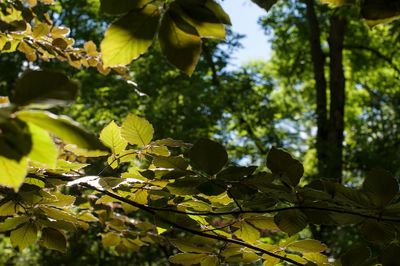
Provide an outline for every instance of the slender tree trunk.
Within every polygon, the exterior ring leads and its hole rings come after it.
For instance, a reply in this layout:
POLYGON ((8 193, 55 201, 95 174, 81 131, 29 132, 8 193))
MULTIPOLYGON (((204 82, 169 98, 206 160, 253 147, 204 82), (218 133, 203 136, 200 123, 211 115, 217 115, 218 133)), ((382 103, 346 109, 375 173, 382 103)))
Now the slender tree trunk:
POLYGON ((314 0, 305 0, 307 21, 308 21, 310 32, 309 37, 313 66, 316 94, 316 105, 317 127, 316 147, 318 162, 318 172, 320 177, 327 177, 328 149, 327 145, 328 139, 328 127, 327 104, 327 83, 325 75, 325 67, 326 59, 321 46, 321 31, 315 9, 315 4, 314 0))
POLYGON ((343 62, 343 53, 344 39, 347 26, 347 20, 339 14, 335 13, 330 20, 330 33, 329 37, 330 77, 330 98, 329 121, 328 138, 329 152, 329 156, 327 164, 327 175, 326 177, 334 179, 340 182, 342 177, 343 163, 342 159, 343 155, 344 127, 345 97, 345 80, 343 62))

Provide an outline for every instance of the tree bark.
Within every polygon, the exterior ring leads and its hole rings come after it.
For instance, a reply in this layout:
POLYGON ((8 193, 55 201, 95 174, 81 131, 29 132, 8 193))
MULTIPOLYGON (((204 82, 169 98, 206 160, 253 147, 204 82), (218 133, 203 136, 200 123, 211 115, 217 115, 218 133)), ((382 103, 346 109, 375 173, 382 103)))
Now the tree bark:
POLYGON ((310 30, 309 40, 310 42, 316 91, 316 105, 317 127, 316 147, 318 162, 318 173, 320 178, 329 178, 341 183, 343 166, 342 159, 343 150, 344 132, 345 84, 345 79, 343 67, 343 60, 344 38, 347 24, 347 20, 342 16, 336 12, 331 16, 330 21, 329 37, 328 41, 329 45, 329 88, 330 92, 329 105, 329 116, 328 114, 327 91, 328 86, 325 75, 325 69, 326 59, 321 44, 321 31, 315 9, 315 4, 314 0, 304 0, 306 7, 306 14, 310 30))
POLYGON ((326 59, 321 44, 321 31, 315 9, 315 4, 314 0, 305 0, 307 21, 308 21, 310 32, 309 37, 313 67, 314 77, 315 81, 316 99, 317 134, 316 139, 316 146, 318 162, 318 174, 322 177, 326 177, 327 172, 328 152, 327 154, 328 149, 327 145, 328 137, 327 97, 327 83, 325 75, 325 67, 326 59))
POLYGON ((343 62, 343 55, 344 39, 347 26, 347 20, 339 14, 336 13, 332 15, 330 20, 329 51, 330 62, 329 66, 330 70, 330 83, 329 81, 330 95, 329 124, 328 133, 329 157, 327 163, 327 178, 332 178, 341 183, 343 166, 342 159, 344 135, 344 123, 345 101, 345 80, 343 62))

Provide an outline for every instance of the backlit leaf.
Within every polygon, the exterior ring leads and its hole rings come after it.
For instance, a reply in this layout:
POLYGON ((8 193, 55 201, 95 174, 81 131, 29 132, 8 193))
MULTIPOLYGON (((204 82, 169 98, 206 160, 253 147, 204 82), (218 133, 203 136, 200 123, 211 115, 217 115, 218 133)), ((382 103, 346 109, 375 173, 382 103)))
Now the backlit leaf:
POLYGON ((105 146, 95 137, 91 134, 81 128, 78 124, 74 122, 66 116, 57 116, 48 112, 40 111, 21 111, 16 113, 16 116, 20 119, 26 122, 34 124, 46 130, 55 135, 67 143, 75 144, 81 148, 92 150, 106 150, 105 146))
POLYGON ((47 131, 33 124, 28 123, 29 129, 31 133, 32 139, 32 149, 28 156, 30 160, 34 161, 34 162, 42 164, 48 168, 54 168, 56 165, 58 155, 58 151, 57 147, 47 131))
POLYGON ((17 206, 16 202, 10 200, 3 203, 0 207, 0 216, 11 216, 15 214, 17 209, 18 209, 18 204, 17 206))
POLYGON ((20 216, 18 217, 13 217, 5 219, 4 222, 0 223, 0 232, 4 232, 12 230, 16 228, 20 225, 29 221, 29 217, 24 216, 20 216))
POLYGON ((148 5, 142 9, 129 13, 112 24, 107 30, 104 38, 101 44, 101 49, 103 56, 103 61, 105 66, 116 66, 127 65, 133 60, 137 58, 148 50, 152 43, 159 23, 159 17, 160 15, 156 6, 152 5, 148 5))
POLYGON ((212 11, 208 9, 206 5, 200 1, 176 0, 170 7, 180 18, 184 20, 196 29, 200 37, 221 39, 222 41, 225 37, 225 27, 212 11))
POLYGON ((233 225, 236 227, 239 227, 239 229, 233 233, 237 236, 237 237, 249 243, 254 243, 260 238, 260 234, 259 230, 258 230, 250 224, 245 221, 233 225))
POLYGON ((40 240, 40 244, 45 247, 52 250, 56 250, 61 252, 65 252, 67 243, 66 240, 65 235, 58 230, 51 228, 44 228, 42 231, 42 235, 40 240))
POLYGON ((178 26, 178 22, 183 23, 171 14, 172 12, 167 12, 164 16, 162 20, 159 32, 159 41, 163 55, 168 59, 168 61, 188 75, 191 76, 195 68, 200 57, 201 47, 201 38, 197 35, 197 31, 191 26, 184 23, 185 27, 183 30, 183 26, 178 26))
POLYGON ((37 241, 38 235, 37 237, 38 231, 36 225, 32 223, 26 223, 26 224, 15 230, 11 232, 10 237, 11 243, 14 247, 18 247, 20 251, 35 243, 37 241))
POLYGON ((132 114, 129 114, 122 124, 121 132, 121 136, 127 141, 131 144, 141 147, 145 146, 150 143, 153 137, 154 131, 153 126, 145 119, 132 114))
POLYGON ((168 258, 171 263, 173 263, 186 266, 187 265, 194 265, 200 263, 208 257, 208 254, 204 254, 188 253, 184 253, 180 254, 174 255, 168 258))
POLYGON ((21 159, 20 161, 17 161, 6 158, 2 156, 0 156, 0 185, 12 188, 16 191, 20 188, 19 187, 23 184, 25 177, 27 173, 28 161, 26 157, 21 159))
POLYGON ((102 245, 105 247, 117 246, 121 241, 121 239, 120 235, 114 232, 107 232, 109 233, 102 234, 102 245))
POLYGON ((293 250, 303 253, 323 252, 324 251, 327 249, 327 246, 316 240, 308 239, 306 240, 302 240, 290 243, 287 247, 293 250))
POLYGON ((128 143, 127 142, 121 135, 121 128, 113 121, 105 127, 101 132, 100 135, 100 139, 107 147, 111 148, 113 154, 118 154, 122 152, 126 147, 128 143))

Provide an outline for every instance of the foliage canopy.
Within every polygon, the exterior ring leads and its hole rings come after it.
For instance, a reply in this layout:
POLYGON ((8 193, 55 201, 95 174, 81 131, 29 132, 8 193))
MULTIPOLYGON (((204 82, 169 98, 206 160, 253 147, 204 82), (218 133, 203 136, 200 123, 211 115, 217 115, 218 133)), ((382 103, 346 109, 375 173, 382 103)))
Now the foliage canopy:
MULTIPOLYGON (((0 111, 0 215, 2 219, 0 231, 9 233, 11 244, 20 252, 36 242, 48 249, 64 252, 67 248, 68 234, 78 229, 88 230, 95 223, 102 225, 101 244, 120 253, 139 252, 142 247, 163 243, 171 245, 180 252, 168 258, 171 263, 186 265, 212 265, 262 262, 266 266, 284 262, 295 265, 396 265, 396 257, 400 249, 398 242, 400 215, 398 181, 392 174, 382 169, 369 171, 360 187, 348 187, 334 180, 322 179, 306 180, 302 163, 284 150, 276 147, 269 150, 265 165, 243 167, 230 162, 228 154, 222 145, 210 139, 201 139, 192 144, 169 138, 156 139, 153 125, 147 119, 130 113, 120 125, 113 120, 101 130, 98 138, 83 129, 68 117, 51 113, 51 108, 69 103, 77 97, 78 85, 63 74, 47 70, 29 70, 19 77, 12 96, 1 98, 0 111), (300 233, 308 226, 344 226, 359 225, 366 240, 364 246, 357 246, 347 251, 341 259, 329 258, 328 248, 324 243, 300 233), (94 162, 104 163, 104 168, 95 174, 90 169, 94 162), (366 242, 374 243, 373 253, 366 242), (267 238, 276 240, 268 243, 267 238)), ((208 38, 223 40, 226 36, 225 26, 230 24, 229 17, 216 1, 210 0, 194 0, 156 1, 137 0, 101 1, 102 11, 118 18, 107 29, 99 52, 93 41, 84 42, 80 49, 68 35, 69 30, 54 23, 46 12, 53 1, 0 1, 0 48, 2 53, 23 52, 29 62, 54 59, 67 62, 74 67, 94 67, 103 75, 112 71, 128 80, 125 66, 145 53, 156 39, 163 55, 175 66, 188 75, 192 74, 200 57, 203 39, 208 38)), ((383 1, 391 7, 390 13, 374 0, 354 1, 371 26, 398 16, 398 5, 393 1, 383 1)), ((254 1, 268 10, 276 1, 254 1)), ((345 1, 326 1, 335 4, 350 4, 345 1)))

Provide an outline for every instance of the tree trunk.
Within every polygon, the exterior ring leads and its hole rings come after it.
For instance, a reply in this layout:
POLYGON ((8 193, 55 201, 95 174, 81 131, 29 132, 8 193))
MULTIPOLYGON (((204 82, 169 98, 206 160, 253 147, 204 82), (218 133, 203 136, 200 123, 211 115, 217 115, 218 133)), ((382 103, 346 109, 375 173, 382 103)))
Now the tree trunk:
POLYGON ((330 99, 329 122, 328 135, 329 155, 328 160, 326 165, 327 167, 326 177, 341 182, 343 166, 342 161, 344 134, 344 123, 345 101, 345 79, 343 65, 343 54, 344 38, 348 20, 336 13, 331 16, 330 23, 331 21, 329 40, 330 74, 330 81, 329 85, 330 91, 330 99))
POLYGON ((329 162, 328 149, 328 128, 327 105, 327 83, 325 75, 325 67, 326 59, 321 46, 321 33, 319 24, 315 9, 315 4, 314 0, 305 0, 307 21, 308 21, 310 32, 309 37, 313 66, 316 94, 316 105, 317 127, 316 146, 318 162, 318 173, 320 177, 327 177, 327 163, 329 162))
POLYGON ((342 160, 344 132, 345 80, 343 66, 343 51, 344 39, 347 23, 346 19, 335 12, 330 19, 329 40, 329 87, 330 91, 329 112, 328 118, 327 89, 327 84, 325 74, 325 67, 326 59, 321 46, 321 36, 319 24, 315 9, 315 4, 314 0, 305 0, 307 13, 306 14, 310 30, 309 41, 310 39, 311 52, 316 90, 316 101, 317 129, 316 146, 318 162, 318 173, 320 178, 330 178, 341 183, 342 171, 342 160))

